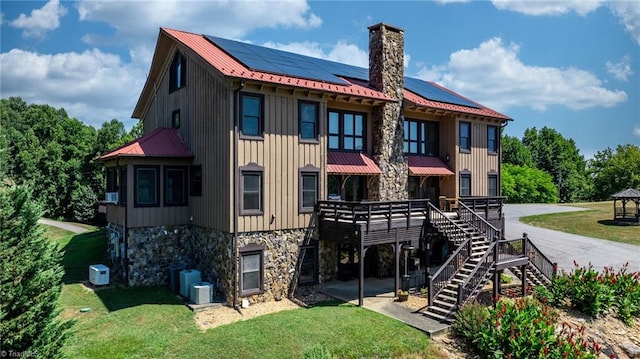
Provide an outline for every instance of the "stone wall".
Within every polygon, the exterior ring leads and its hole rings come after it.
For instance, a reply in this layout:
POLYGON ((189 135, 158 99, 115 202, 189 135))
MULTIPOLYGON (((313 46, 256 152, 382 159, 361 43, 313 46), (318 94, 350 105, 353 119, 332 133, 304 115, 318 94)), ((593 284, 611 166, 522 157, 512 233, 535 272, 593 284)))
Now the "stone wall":
POLYGON ((293 283, 297 281, 297 270, 299 262, 300 246, 308 244, 317 239, 317 231, 310 229, 295 229, 293 230, 284 230, 264 232, 252 232, 239 234, 237 241, 237 248, 240 249, 250 244, 255 244, 264 248, 263 257, 263 265, 264 272, 263 281, 263 287, 264 291, 260 294, 249 296, 245 298, 251 303, 263 302, 286 297, 289 295, 293 283))
MULTIPOLYGON (((237 263, 233 246, 233 234, 189 225, 183 226, 166 226, 135 228, 128 228, 127 252, 128 264, 128 286, 167 286, 169 282, 169 268, 174 265, 201 270, 203 280, 213 283, 217 294, 231 304, 234 296, 234 267, 237 263)), ((304 229, 243 233, 239 234, 236 247, 240 249, 250 244, 255 244, 263 247, 264 292, 247 298, 252 303, 268 301, 288 296, 295 288, 292 284, 297 283, 298 266, 300 262, 300 246, 317 243, 317 229, 304 229)), ((333 243, 318 243, 318 276, 320 282, 335 278, 337 267, 337 246, 333 243)))
POLYGON ((370 199, 377 200, 399 200, 408 198, 407 186, 408 168, 403 152, 404 118, 402 106, 404 85, 404 43, 403 30, 384 24, 380 24, 369 27, 369 81, 371 86, 397 100, 375 108, 372 115, 373 149, 373 158, 379 166, 382 172, 378 182, 374 182, 369 191, 370 199))
POLYGON ((187 254, 186 244, 191 240, 190 226, 158 226, 153 227, 129 228, 127 244, 128 274, 128 285, 135 286, 141 285, 146 286, 164 286, 169 284, 169 267, 173 264, 182 264, 188 266, 193 264, 187 254))

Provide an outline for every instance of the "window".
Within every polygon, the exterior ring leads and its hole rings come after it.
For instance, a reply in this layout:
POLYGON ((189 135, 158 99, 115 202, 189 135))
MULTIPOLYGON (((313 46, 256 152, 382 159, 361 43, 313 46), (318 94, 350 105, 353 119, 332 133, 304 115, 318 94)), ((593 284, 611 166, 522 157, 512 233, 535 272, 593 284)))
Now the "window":
POLYGON ((307 246, 300 246, 300 269, 298 281, 299 284, 313 284, 317 283, 317 245, 311 245, 307 246))
POLYGON ((134 166, 134 173, 135 176, 134 180, 135 184, 134 191, 135 203, 133 204, 137 207, 144 207, 159 206, 159 166, 134 166))
POLYGON ((127 171, 125 166, 124 168, 120 168, 120 173, 119 174, 120 178, 119 187, 119 203, 121 206, 125 206, 127 201, 127 171))
POLYGON ((240 250, 240 296, 245 296, 262 293, 263 291, 263 247, 254 244, 250 244, 240 250))
POLYGON ((471 149, 471 124, 467 122, 460 122, 459 125, 459 142, 460 150, 463 151, 470 151, 471 149))
POLYGON ((328 118, 329 140, 328 145, 330 150, 362 151, 365 147, 366 131, 365 127, 366 119, 365 114, 360 113, 346 112, 331 110, 328 114, 328 118))
POLYGON ((489 174, 488 177, 488 196, 498 196, 498 178, 497 174, 489 174))
POLYGON ((319 107, 318 103, 299 101, 299 114, 300 138, 306 140, 318 140, 318 119, 319 107))
POLYGON ((405 120, 404 123, 404 152, 408 154, 414 154, 430 156, 437 156, 439 152, 438 148, 439 130, 439 126, 437 122, 427 121, 405 120))
POLYGON ((242 196, 240 214, 243 215, 263 215, 263 204, 262 200, 263 196, 263 167, 259 166, 254 163, 250 163, 249 165, 241 167, 241 192, 242 196))
POLYGON ((164 206, 183 206, 187 204, 186 185, 187 167, 165 167, 164 172, 164 206))
POLYGON ((117 190, 117 172, 116 168, 110 168, 106 170, 106 192, 116 192, 117 190))
POLYGON ((489 153, 493 153, 494 154, 498 152, 498 144, 497 140, 498 136, 498 127, 489 125, 488 127, 487 125, 487 149, 489 153))
POLYGON ((170 80, 169 91, 172 92, 186 86, 186 57, 179 52, 176 52, 172 63, 170 69, 170 80))
POLYGON ((300 170, 299 184, 300 188, 299 197, 299 212, 312 212, 317 201, 318 197, 318 177, 319 169, 311 166, 307 166, 300 170))
POLYGON ((469 173, 461 173, 460 176, 460 196, 470 196, 471 194, 471 174, 469 173))
POLYGON ((262 136, 263 130, 263 96, 243 93, 241 96, 241 117, 240 130, 244 136, 262 136))
POLYGON ((202 196, 202 165, 194 165, 190 167, 190 196, 202 196))
POLYGON ((180 111, 179 109, 172 112, 172 127, 176 129, 180 128, 180 111))

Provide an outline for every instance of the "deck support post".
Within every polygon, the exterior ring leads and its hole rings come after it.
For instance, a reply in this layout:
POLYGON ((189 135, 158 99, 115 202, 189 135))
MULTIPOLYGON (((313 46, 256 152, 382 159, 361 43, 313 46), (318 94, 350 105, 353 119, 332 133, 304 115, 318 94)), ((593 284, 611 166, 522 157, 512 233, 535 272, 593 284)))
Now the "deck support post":
POLYGON ((363 307, 364 303, 364 268, 365 250, 362 239, 361 237, 359 240, 360 245, 359 246, 359 274, 358 291, 359 295, 358 302, 358 306, 363 307))
POLYGON ((400 290, 400 254, 401 250, 397 235, 396 235, 394 248, 395 262, 394 288, 395 294, 396 295, 398 295, 398 291, 400 290))
POLYGON ((494 306, 498 303, 497 302, 498 296, 500 292, 500 275, 501 271, 494 269, 493 278, 493 291, 492 291, 494 306))

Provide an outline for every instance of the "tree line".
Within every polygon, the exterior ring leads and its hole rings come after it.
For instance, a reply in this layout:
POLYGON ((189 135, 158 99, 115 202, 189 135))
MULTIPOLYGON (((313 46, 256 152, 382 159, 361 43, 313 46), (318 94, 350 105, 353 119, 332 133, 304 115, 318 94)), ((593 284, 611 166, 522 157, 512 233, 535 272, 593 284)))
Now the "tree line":
MULTIPOLYGON (((0 170, 18 184, 27 184, 31 187, 34 199, 41 204, 47 217, 87 221, 94 217, 97 201, 104 195, 105 177, 103 163, 94 160, 100 155, 141 135, 142 131, 140 122, 130 131, 126 131, 124 124, 116 119, 106 122, 97 130, 68 115, 64 109, 57 109, 45 104, 28 104, 18 97, 0 100, 0 170)), ((633 145, 621 145, 614 149, 608 148, 596 153, 593 159, 587 160, 580 153, 572 139, 565 138, 555 130, 547 127, 540 129, 534 127, 526 130, 522 139, 504 135, 502 139, 502 193, 509 202, 518 203, 533 202, 572 202, 608 199, 615 192, 629 188, 640 188, 640 147, 633 145)))
POLYGON ((28 104, 18 96, 0 100, 0 172, 17 184, 26 184, 31 189, 33 198, 44 210, 44 215, 51 218, 70 219, 86 222, 94 218, 98 200, 103 196, 105 188, 105 176, 103 163, 94 160, 102 154, 141 135, 142 129, 140 123, 127 132, 123 123, 115 119, 106 122, 97 130, 75 118, 70 118, 64 109, 57 109, 45 104, 28 104))
POLYGON ((628 188, 640 188, 640 146, 628 144, 618 145, 615 149, 607 148, 596 153, 592 159, 587 160, 580 153, 572 139, 565 138, 556 130, 546 127, 539 130, 534 127, 526 130, 522 139, 504 135, 502 139, 502 189, 502 193, 510 203, 547 203, 564 202, 597 201, 610 199, 612 194, 628 188))

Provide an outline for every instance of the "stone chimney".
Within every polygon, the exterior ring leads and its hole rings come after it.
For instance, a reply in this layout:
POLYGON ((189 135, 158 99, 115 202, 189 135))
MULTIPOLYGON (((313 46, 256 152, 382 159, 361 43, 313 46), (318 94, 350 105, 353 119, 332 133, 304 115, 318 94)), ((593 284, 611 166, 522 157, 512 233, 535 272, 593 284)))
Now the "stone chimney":
POLYGON ((373 158, 382 170, 378 183, 374 182, 369 191, 370 198, 376 200, 399 200, 408 198, 407 186, 408 168, 403 152, 404 118, 402 106, 403 100, 404 78, 404 41, 403 30, 386 24, 382 23, 369 27, 369 85, 396 100, 373 109, 372 132, 373 158))

